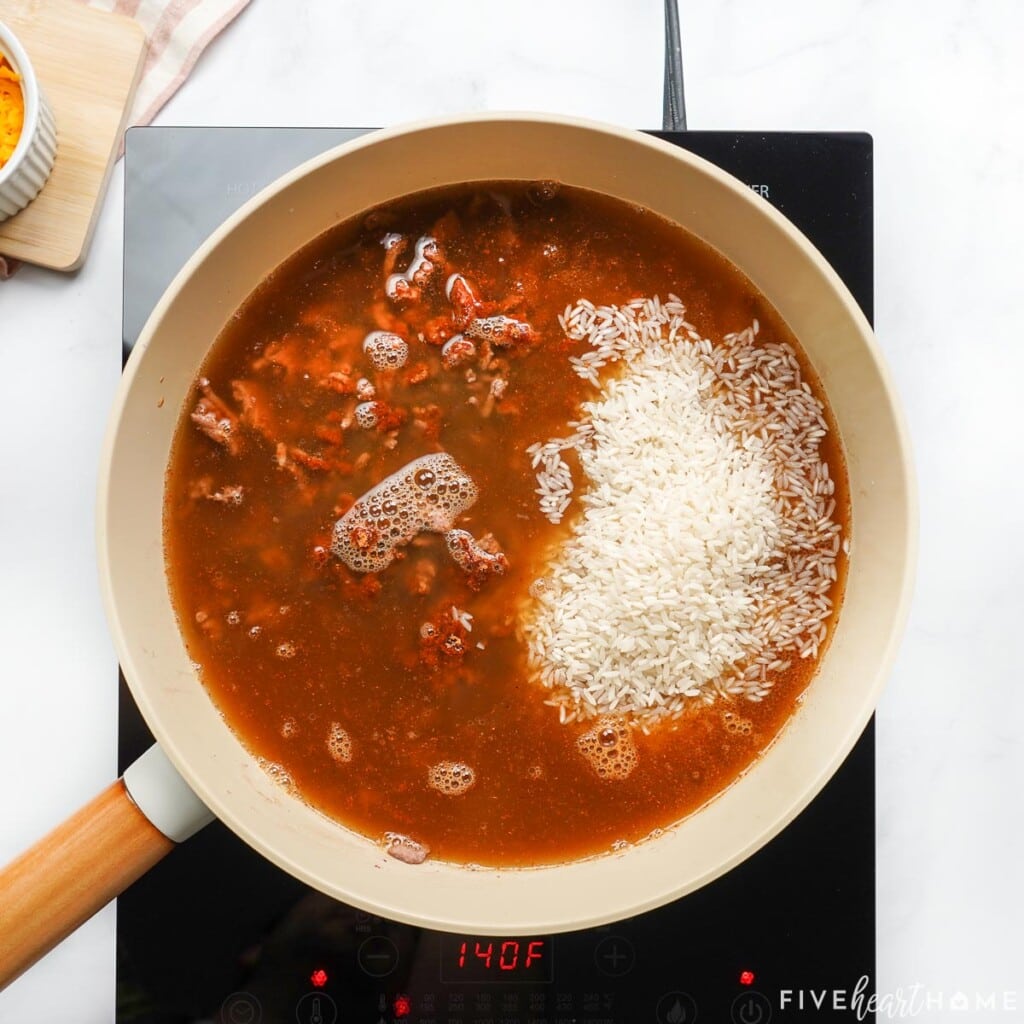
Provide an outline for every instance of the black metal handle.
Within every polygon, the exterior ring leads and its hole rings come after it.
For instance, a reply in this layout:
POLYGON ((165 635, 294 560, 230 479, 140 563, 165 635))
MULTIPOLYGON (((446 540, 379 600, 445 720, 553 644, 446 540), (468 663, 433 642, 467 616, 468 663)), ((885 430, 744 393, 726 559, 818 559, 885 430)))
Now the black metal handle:
POLYGON ((663 129, 667 131, 672 130, 687 130, 679 18, 677 0, 664 0, 665 18, 665 48, 664 71, 663 112, 663 129))

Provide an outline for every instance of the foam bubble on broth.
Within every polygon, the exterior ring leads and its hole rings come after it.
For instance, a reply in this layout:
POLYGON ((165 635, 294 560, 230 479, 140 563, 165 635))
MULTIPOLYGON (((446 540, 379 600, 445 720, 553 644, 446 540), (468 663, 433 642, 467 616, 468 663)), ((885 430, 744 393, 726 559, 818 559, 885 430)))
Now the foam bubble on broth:
POLYGON ((369 333, 363 341, 363 351, 369 358, 374 367, 380 370, 391 370, 398 369, 404 366, 408 360, 409 348, 407 343, 398 335, 390 331, 378 330, 369 333))
POLYGON ((332 759, 338 763, 347 763, 351 761, 353 756, 353 744, 349 733, 338 722, 331 722, 326 743, 328 751, 332 759))
MULTIPOLYGON (((418 289, 426 285, 433 273, 440 254, 436 240, 429 236, 423 236, 417 240, 412 260, 405 273, 391 273, 385 283, 385 294, 393 301, 414 301, 418 296, 418 289)), ((386 244, 385 248, 393 247, 386 244)))
POLYGON ((611 716, 600 716, 592 728, 577 738, 577 748, 600 778, 607 780, 621 780, 627 778, 639 764, 639 754, 629 727, 623 719, 611 716))
POLYGON ((461 281, 465 284, 465 278, 460 273, 452 273, 448 278, 445 285, 445 295, 447 299, 451 300, 452 291, 457 282, 461 281))
POLYGON ((442 365, 447 369, 454 369, 471 361, 476 357, 476 347, 473 341, 467 338, 462 334, 455 334, 441 348, 442 365))
POLYGON ((384 844, 387 854, 404 863, 413 865, 423 863, 431 852, 429 846, 401 833, 388 831, 384 835, 384 844))
POLYGON ((414 256, 405 276, 412 283, 418 286, 423 286, 432 275, 435 265, 433 261, 440 255, 436 239, 425 235, 417 240, 414 256))
POLYGON ((275 784, 290 792, 295 792, 294 780, 288 770, 278 763, 270 761, 261 757, 257 759, 257 764, 269 777, 275 784))
POLYGON ((479 493, 475 484, 448 453, 436 453, 414 460, 363 495, 333 527, 332 552, 356 572, 379 572, 391 563, 398 548, 406 544, 420 531, 446 533, 452 529, 456 517, 473 505, 479 493))
POLYGON ((434 789, 443 794, 453 796, 462 795, 474 786, 476 778, 473 768, 462 762, 442 761, 428 768, 428 784, 434 789))
POLYGON ((726 731, 734 735, 749 736, 753 730, 753 725, 751 720, 740 716, 734 712, 730 711, 724 711, 722 718, 726 731))
POLYGON ((354 411, 354 415, 356 423, 360 428, 367 430, 373 429, 377 425, 379 417, 378 416, 377 403, 372 401, 366 401, 357 405, 354 411))

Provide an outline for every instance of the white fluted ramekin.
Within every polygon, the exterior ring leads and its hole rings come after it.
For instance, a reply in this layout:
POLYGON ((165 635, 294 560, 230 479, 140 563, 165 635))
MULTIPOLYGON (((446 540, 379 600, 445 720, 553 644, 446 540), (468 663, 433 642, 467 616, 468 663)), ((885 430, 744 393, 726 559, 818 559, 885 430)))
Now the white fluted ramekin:
POLYGON ((48 179, 54 163, 57 147, 56 129, 53 114, 42 93, 29 58, 11 30, 0 21, 0 51, 20 77, 25 109, 23 128, 17 145, 11 157, 0 170, 0 222, 17 213, 34 199, 48 179))

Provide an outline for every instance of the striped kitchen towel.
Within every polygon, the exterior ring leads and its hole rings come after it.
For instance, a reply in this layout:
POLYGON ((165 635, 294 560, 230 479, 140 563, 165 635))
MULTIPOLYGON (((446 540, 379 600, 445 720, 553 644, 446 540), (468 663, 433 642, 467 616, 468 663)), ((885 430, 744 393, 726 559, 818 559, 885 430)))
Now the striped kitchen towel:
MULTIPOLYGON (((128 120, 129 125, 147 125, 187 78, 204 49, 248 4, 250 0, 79 0, 88 6, 134 18, 143 28, 148 40, 148 48, 142 73, 128 120)), ((18 267, 18 261, 6 259, 0 254, 0 282, 18 267)), ((119 155, 124 152, 122 143, 119 155)))
POLYGON ((205 47, 248 5, 249 0, 79 0, 91 7, 131 17, 141 25, 147 35, 148 49, 140 81, 128 121, 128 125, 147 125, 187 78, 205 47))

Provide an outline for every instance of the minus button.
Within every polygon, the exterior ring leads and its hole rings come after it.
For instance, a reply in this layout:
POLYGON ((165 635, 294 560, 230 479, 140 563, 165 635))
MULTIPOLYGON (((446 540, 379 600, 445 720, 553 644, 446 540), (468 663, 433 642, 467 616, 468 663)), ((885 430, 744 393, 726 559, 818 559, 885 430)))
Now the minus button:
POLYGON ((364 973, 372 977, 379 978, 385 977, 393 972, 399 963, 399 953, 397 947, 386 935, 374 935, 365 939, 358 949, 357 958, 358 964, 364 973))

